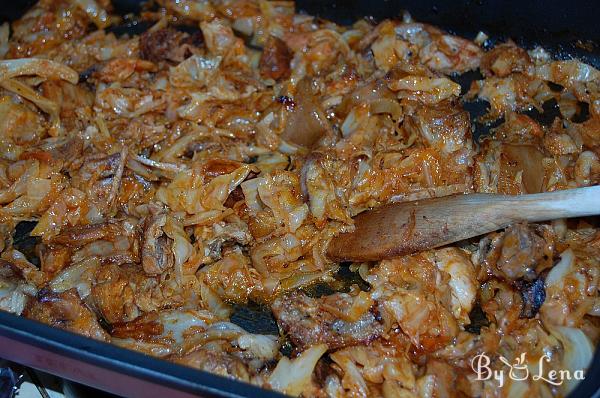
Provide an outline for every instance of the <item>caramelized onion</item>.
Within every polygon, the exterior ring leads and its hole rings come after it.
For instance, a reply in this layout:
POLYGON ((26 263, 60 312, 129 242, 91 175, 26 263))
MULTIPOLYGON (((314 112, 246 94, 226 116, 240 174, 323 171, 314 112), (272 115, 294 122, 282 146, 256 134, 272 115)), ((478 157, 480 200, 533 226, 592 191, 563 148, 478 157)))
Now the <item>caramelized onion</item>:
POLYGON ((527 193, 537 193, 542 192, 544 177, 544 170, 542 161, 544 156, 535 146, 524 144, 504 144, 502 153, 503 157, 503 162, 501 166, 502 170, 515 170, 509 173, 514 175, 514 172, 522 171, 523 179, 523 183, 527 193))
POLYGON ((331 129, 323 111, 313 93, 311 80, 305 78, 299 82, 294 96, 295 106, 288 116, 282 138, 289 142, 306 148, 310 148, 324 135, 331 129))

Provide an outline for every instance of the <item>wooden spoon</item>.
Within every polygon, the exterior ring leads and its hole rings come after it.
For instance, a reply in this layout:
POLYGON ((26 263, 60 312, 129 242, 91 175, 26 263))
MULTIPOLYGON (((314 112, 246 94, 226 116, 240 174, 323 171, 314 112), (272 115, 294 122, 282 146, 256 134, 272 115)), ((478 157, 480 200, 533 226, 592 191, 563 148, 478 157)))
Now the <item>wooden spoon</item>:
POLYGON ((347 233, 343 233, 333 238, 328 247, 327 254, 330 259, 336 261, 375 261, 395 257, 441 246, 501 229, 515 222, 537 222, 563 218, 600 215, 600 186, 589 187, 535 194, 513 196, 489 194, 480 194, 458 195, 415 201, 389 204, 360 214, 355 217, 355 231, 347 233))

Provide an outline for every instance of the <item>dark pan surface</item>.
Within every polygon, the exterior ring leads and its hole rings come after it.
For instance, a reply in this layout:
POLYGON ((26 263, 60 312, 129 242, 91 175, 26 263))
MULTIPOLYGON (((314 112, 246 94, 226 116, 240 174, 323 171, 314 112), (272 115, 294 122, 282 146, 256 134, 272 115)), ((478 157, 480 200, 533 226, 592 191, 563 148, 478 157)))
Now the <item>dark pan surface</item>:
MULTIPOLYGON (((325 2, 318 0, 301 0, 296 2, 298 8, 311 15, 315 15, 343 24, 349 24, 366 16, 377 20, 400 17, 403 10, 408 10, 417 21, 429 23, 472 39, 480 31, 487 33, 494 41, 512 38, 519 44, 526 47, 541 45, 545 48, 552 51, 557 58, 577 58, 596 67, 600 67, 600 31, 598 27, 599 3, 594 0, 561 1, 557 0, 473 0, 451 1, 429 0, 338 0, 325 2), (580 46, 591 47, 592 51, 586 50, 580 46)), ((132 0, 120 0, 127 3, 132 0)))

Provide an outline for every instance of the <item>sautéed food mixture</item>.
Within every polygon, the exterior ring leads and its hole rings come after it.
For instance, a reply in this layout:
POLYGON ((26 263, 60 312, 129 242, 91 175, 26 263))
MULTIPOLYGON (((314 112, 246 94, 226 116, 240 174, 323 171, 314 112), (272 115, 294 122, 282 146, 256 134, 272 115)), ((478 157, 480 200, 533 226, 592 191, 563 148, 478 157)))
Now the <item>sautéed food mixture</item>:
POLYGON ((526 50, 509 41, 491 46, 482 32, 472 41, 413 20, 409 14, 378 22, 366 18, 347 27, 297 12, 293 1, 157 0, 135 15, 117 16, 109 0, 40 0, 20 20, 0 25, 0 309, 105 342, 294 396, 315 397, 564 397, 579 381, 572 378, 557 384, 530 377, 559 370, 586 370, 600 338, 600 228, 597 217, 510 226, 506 229, 446 247, 373 263, 333 263, 324 252, 334 235, 353 230, 354 215, 388 203, 457 194, 484 193, 522 194, 569 189, 600 184, 600 71, 577 60, 556 60, 542 48, 526 50), (266 308, 275 319, 280 333, 262 334, 232 322, 233 309, 251 304, 266 308), (505 373, 504 381, 480 378, 471 366, 487 355, 489 369, 505 373), (530 378, 510 379, 507 363, 529 370, 530 378), (473 117, 464 109, 475 103, 487 105, 485 114, 473 117), (475 140, 472 135, 484 124, 492 131, 475 140), (476 76, 471 85, 459 85, 459 75, 476 76), (339 279, 340 273, 355 275, 352 284, 339 279))

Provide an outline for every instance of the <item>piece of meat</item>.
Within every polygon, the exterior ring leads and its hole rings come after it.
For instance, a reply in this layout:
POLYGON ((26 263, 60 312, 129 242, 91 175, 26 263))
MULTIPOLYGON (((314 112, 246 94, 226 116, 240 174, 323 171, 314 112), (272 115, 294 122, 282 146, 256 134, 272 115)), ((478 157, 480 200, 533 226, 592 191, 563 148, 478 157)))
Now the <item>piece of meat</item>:
POLYGON ((300 349, 304 349, 316 344, 325 343, 330 350, 358 344, 365 344, 379 337, 383 331, 383 326, 372 312, 368 311, 357 320, 353 322, 343 320, 326 309, 322 307, 324 300, 337 302, 337 308, 343 309, 349 307, 349 302, 351 298, 348 294, 338 293, 324 298, 316 299, 309 297, 301 292, 295 292, 278 298, 272 304, 273 313, 279 325, 289 336, 292 342, 300 349))
POLYGON ((263 78, 269 78, 277 80, 286 78, 290 76, 290 62, 293 55, 287 46, 284 41, 274 36, 269 36, 269 37, 263 49, 259 63, 260 73, 263 78))
POLYGON ((199 348, 188 354, 181 356, 170 356, 169 360, 176 363, 205 371, 215 374, 248 382, 250 379, 250 374, 245 364, 238 358, 225 352, 199 348))
POLYGON ((136 318, 140 313, 134 303, 134 292, 129 283, 126 273, 118 265, 110 264, 99 268, 96 274, 96 282, 92 288, 92 296, 96 307, 106 321, 110 323, 123 322, 130 321, 136 318))
POLYGON ((528 282, 534 281, 542 270, 552 265, 554 244, 550 236, 542 230, 526 224, 513 224, 502 233, 494 236, 490 239, 483 239, 480 244, 483 263, 492 268, 491 272, 500 277, 510 281, 515 281, 521 278, 528 282))
POLYGON ((193 47, 201 47, 203 40, 201 32, 197 32, 192 35, 169 28, 153 31, 147 31, 141 35, 139 40, 140 58, 154 62, 165 61, 169 61, 178 63, 184 60, 193 54, 193 47))
POLYGON ((520 277, 530 280, 534 278, 537 263, 545 256, 548 256, 547 244, 542 237, 536 234, 533 230, 522 224, 515 224, 508 228, 505 232, 502 249, 498 260, 496 264, 497 269, 508 278, 513 280, 520 277))
POLYGON ((149 275, 157 275, 174 265, 174 257, 171 250, 172 240, 165 235, 163 228, 167 221, 167 217, 166 213, 157 213, 146 218, 143 229, 142 262, 144 271, 149 275))
POLYGON ((53 293, 48 290, 43 290, 39 292, 37 298, 25 311, 24 315, 29 318, 63 329, 102 341, 110 341, 110 336, 102 328, 99 324, 94 313, 82 303, 75 289, 71 289, 62 293, 53 293))

